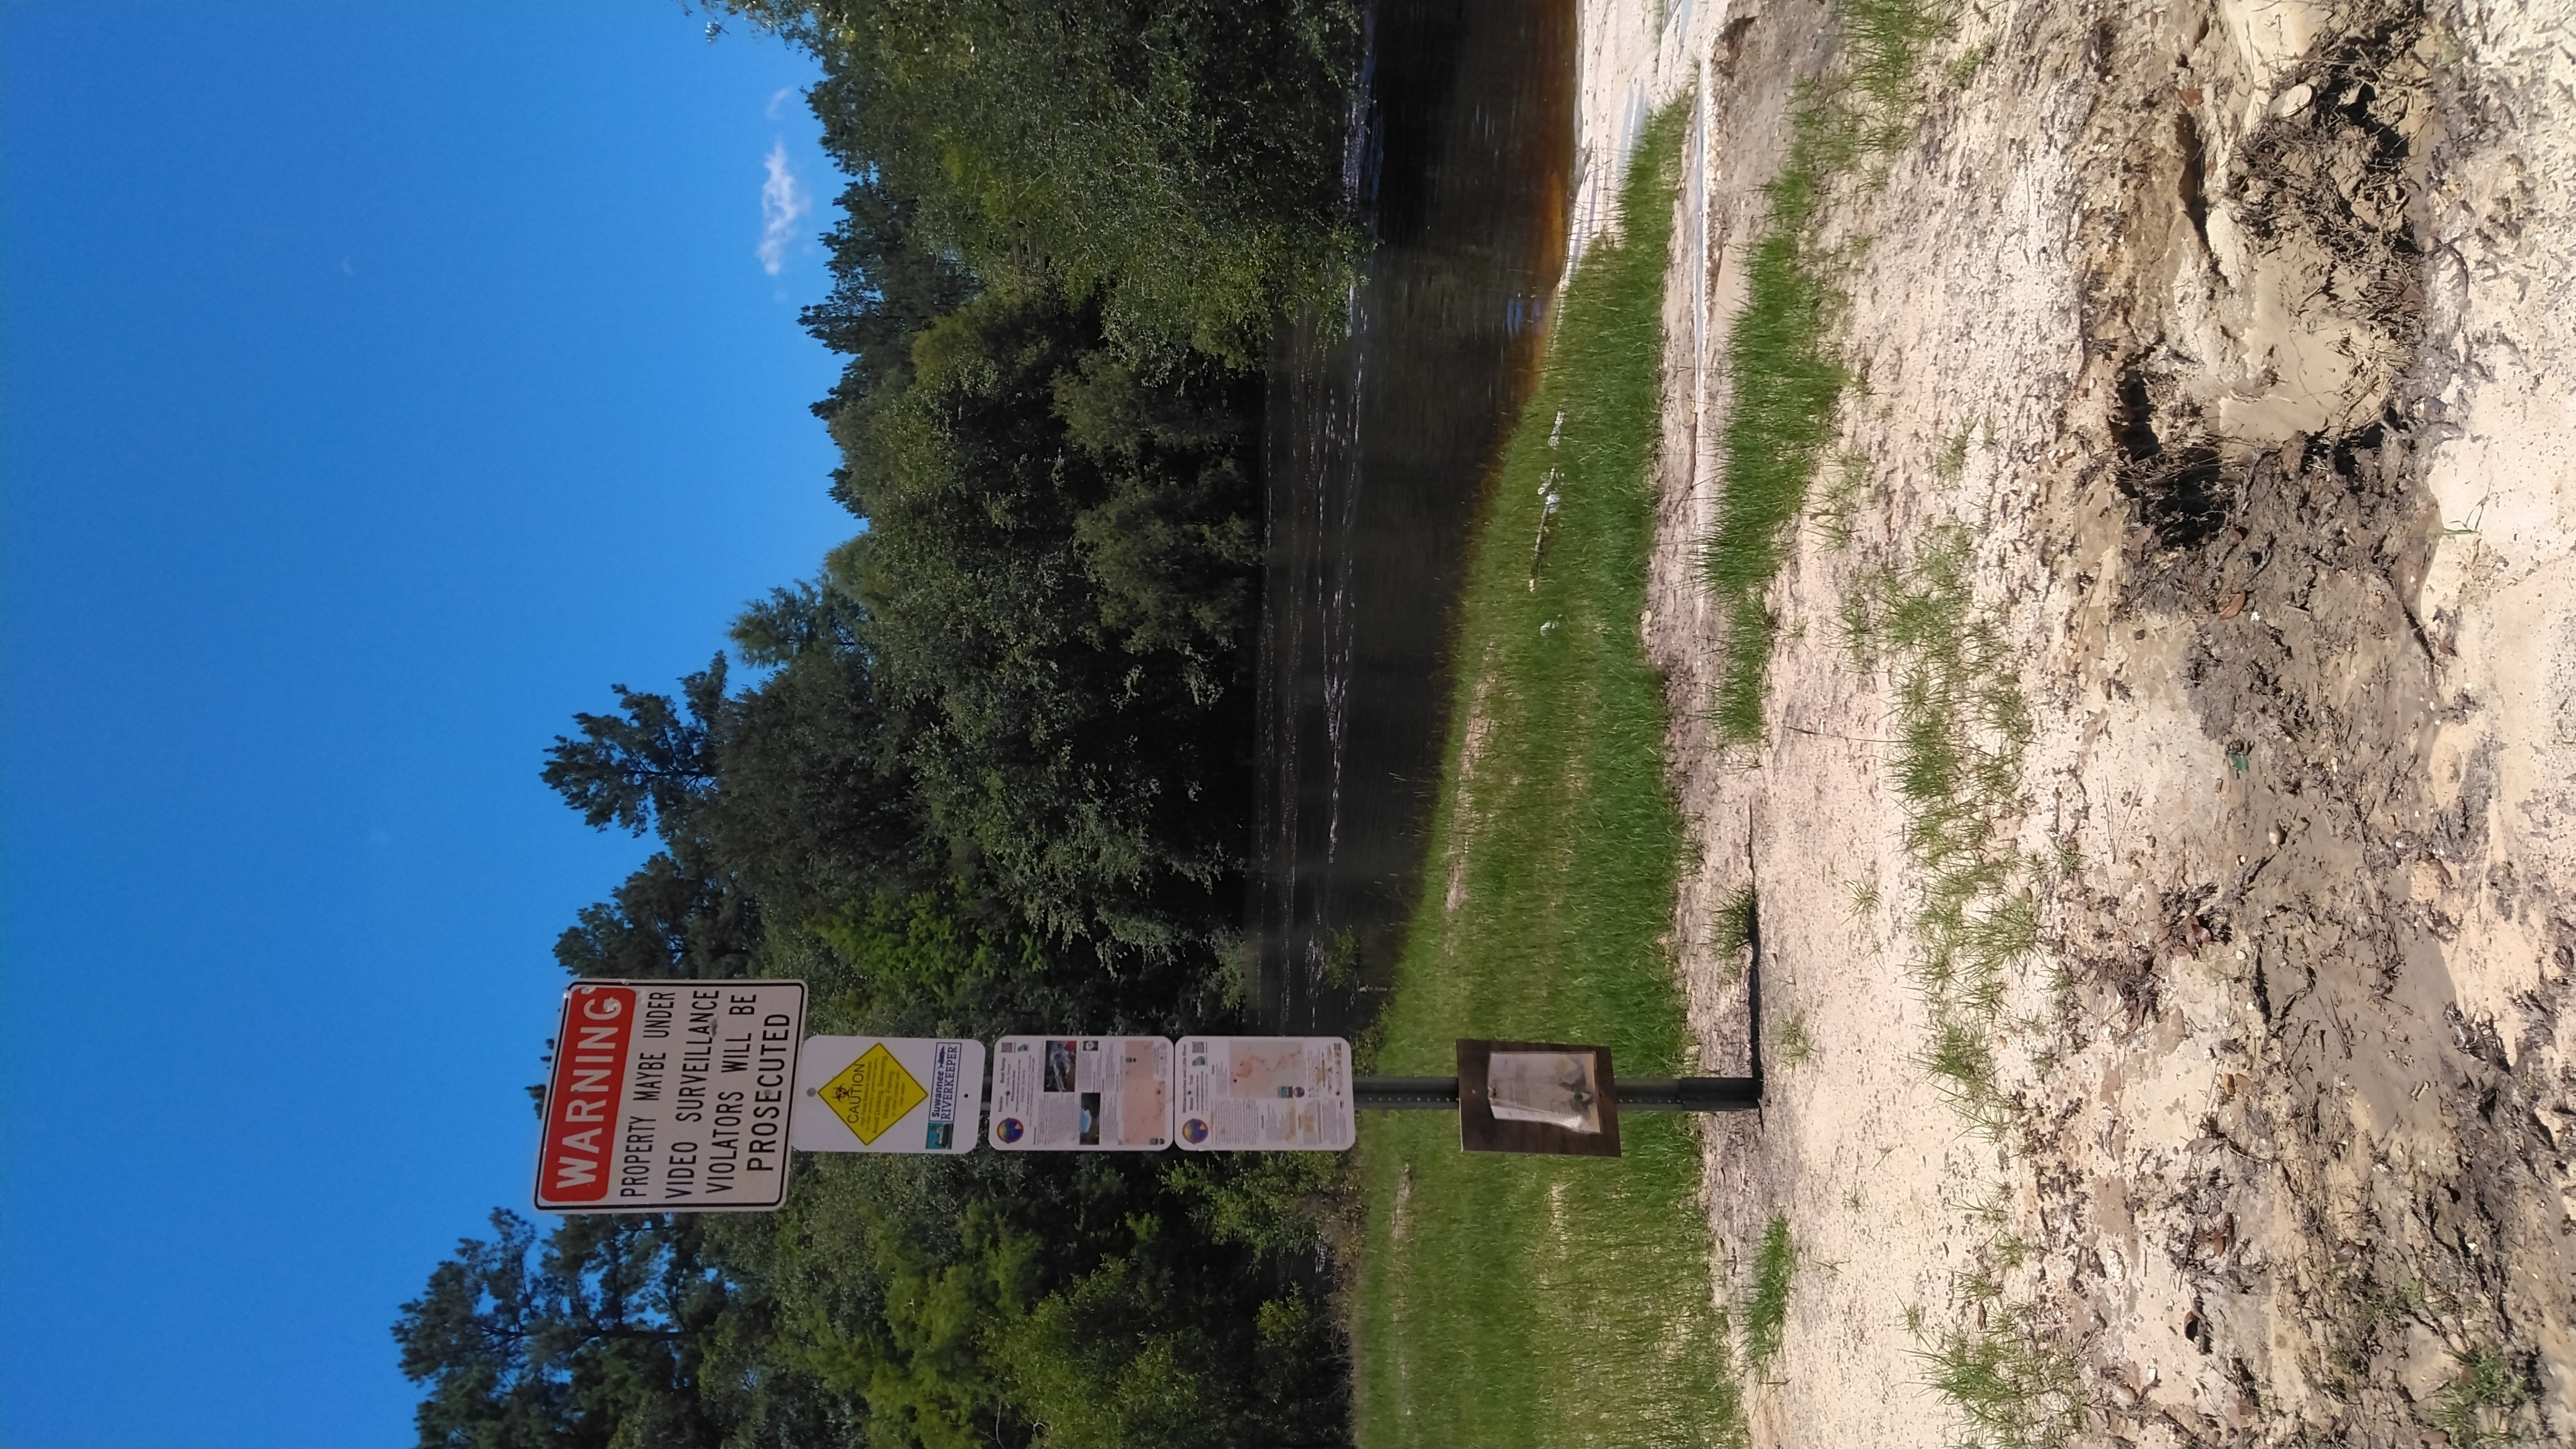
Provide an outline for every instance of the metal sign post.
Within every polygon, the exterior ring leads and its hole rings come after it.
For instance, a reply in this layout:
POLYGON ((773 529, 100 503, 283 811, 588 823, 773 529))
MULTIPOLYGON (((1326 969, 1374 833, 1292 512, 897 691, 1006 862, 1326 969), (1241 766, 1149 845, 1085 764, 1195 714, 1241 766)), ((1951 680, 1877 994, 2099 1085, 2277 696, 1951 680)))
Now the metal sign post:
MULTIPOLYGON (((1620 1112, 1715 1112, 1753 1110, 1761 1105, 1762 1079, 1754 1077, 1681 1077, 1677 1078, 1616 1078, 1615 1087, 1620 1112)), ((1353 1079, 1354 1105, 1362 1111, 1457 1111, 1460 1098, 1458 1077, 1408 1077, 1380 1076, 1353 1079)))
POLYGON ((1350 1043, 1334 1037, 1003 1036, 992 1049, 988 1115, 985 1046, 977 1040, 804 1036, 805 983, 758 978, 719 980, 582 980, 568 988, 542 1118, 534 1200, 539 1209, 577 1213, 774 1210, 785 1201, 792 1151, 959 1154, 983 1141, 999 1151, 1343 1151, 1355 1145, 1359 1110, 1455 1110, 1465 1151, 1618 1157, 1622 1113, 1739 1111, 1761 1105, 1761 1070, 1748 1077, 1617 1078, 1607 1046, 1460 1039, 1455 1077, 1354 1077, 1350 1043))
POLYGON ((1460 1112, 1462 1149, 1469 1151, 1594 1156, 1619 1156, 1617 1118, 1629 1112, 1713 1112, 1754 1110, 1762 1104, 1762 1077, 1616 1078, 1607 1047, 1462 1039, 1458 1043, 1458 1077, 1360 1077, 1352 1083, 1353 1105, 1362 1110, 1439 1110, 1460 1112))

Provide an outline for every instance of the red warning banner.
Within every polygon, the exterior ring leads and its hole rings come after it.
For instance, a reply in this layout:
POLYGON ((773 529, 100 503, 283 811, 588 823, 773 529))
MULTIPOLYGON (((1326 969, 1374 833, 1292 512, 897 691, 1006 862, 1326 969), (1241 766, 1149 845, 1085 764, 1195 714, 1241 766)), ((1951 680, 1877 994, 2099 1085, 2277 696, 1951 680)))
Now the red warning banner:
POLYGON ((763 1211, 780 1207, 787 1189, 805 993, 803 982, 762 978, 731 980, 587 980, 573 983, 566 994, 542 1123, 534 1198, 540 1209, 580 1213, 763 1211))
POLYGON ((568 991, 548 1094, 536 1197, 539 1208, 575 1208, 602 1202, 609 1194, 630 1051, 634 1040, 637 992, 628 986, 584 983, 568 991))

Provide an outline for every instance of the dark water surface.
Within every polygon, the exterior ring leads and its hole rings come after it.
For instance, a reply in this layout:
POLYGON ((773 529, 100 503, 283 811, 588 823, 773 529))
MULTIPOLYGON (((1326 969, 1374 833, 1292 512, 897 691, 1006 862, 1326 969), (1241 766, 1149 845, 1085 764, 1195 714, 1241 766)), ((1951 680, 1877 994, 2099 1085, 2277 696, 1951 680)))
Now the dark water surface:
POLYGON ((1528 392, 1560 268, 1573 157, 1576 20, 1573 0, 1385 0, 1375 17, 1365 122, 1355 126, 1348 176, 1372 225, 1374 245, 1344 315, 1295 329, 1281 341, 1265 435, 1268 563, 1260 658, 1259 805, 1250 922, 1257 953, 1247 1004, 1268 1030, 1355 1033, 1394 966, 1420 885, 1452 703, 1449 657, 1470 534, 1505 435, 1528 392))

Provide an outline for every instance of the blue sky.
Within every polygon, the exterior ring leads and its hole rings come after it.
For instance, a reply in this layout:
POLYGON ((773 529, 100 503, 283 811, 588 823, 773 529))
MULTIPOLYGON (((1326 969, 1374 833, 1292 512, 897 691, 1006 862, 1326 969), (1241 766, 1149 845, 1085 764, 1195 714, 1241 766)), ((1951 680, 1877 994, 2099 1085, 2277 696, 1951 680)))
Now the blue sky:
POLYGON ((825 286, 817 247, 835 188, 801 99, 808 63, 740 32, 711 45, 675 3, 0 6, 0 625, 5 914, 0 914, 0 1444, 15 1448, 408 1444, 413 1390, 396 1372, 388 1324, 438 1260, 496 1204, 523 1201, 535 1122, 526 1097, 561 984, 551 940, 642 856, 638 841, 592 834, 537 781, 543 746, 619 682, 656 689, 707 660, 740 602, 804 573, 855 525, 826 498, 829 444, 807 409, 836 368, 794 318, 825 286))

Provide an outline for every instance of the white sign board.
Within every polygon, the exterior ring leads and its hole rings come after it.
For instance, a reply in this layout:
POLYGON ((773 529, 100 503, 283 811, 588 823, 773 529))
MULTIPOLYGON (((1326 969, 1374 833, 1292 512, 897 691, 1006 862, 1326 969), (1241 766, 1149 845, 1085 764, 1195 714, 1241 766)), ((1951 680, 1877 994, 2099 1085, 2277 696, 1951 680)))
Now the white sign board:
POLYGON ((544 1112, 534 1205, 541 1209, 579 1213, 768 1210, 784 1202, 806 990, 801 980, 581 980, 567 990, 544 1112))
POLYGON ((986 1053, 975 1040, 816 1036, 805 1040, 797 1078, 800 1109, 794 1120, 792 1147, 813 1151, 896 1153, 964 1153, 973 1149, 980 1121, 986 1053))
POLYGON ((990 1139, 997 1150, 1152 1151, 1169 1147, 1173 1139, 1173 1044, 1160 1037, 1062 1037, 1008 1036, 995 1044, 990 1139))
POLYGON ((1177 1143, 1185 1150, 1346 1150, 1356 1142, 1351 1060, 1348 1042, 1335 1037, 1192 1037, 1180 1043, 1177 1143))

